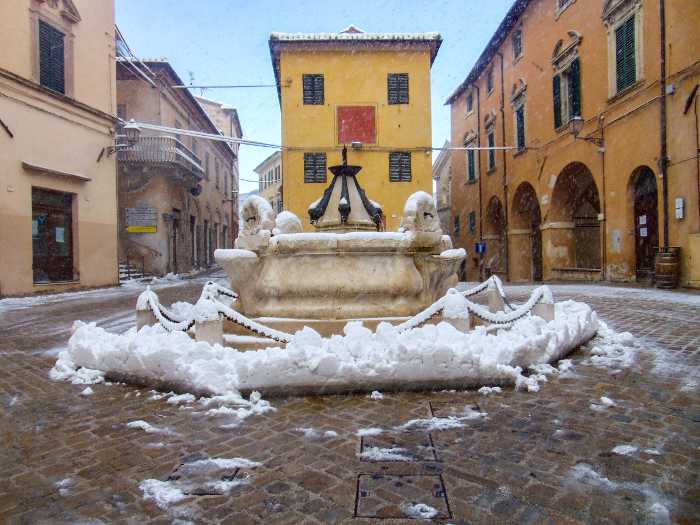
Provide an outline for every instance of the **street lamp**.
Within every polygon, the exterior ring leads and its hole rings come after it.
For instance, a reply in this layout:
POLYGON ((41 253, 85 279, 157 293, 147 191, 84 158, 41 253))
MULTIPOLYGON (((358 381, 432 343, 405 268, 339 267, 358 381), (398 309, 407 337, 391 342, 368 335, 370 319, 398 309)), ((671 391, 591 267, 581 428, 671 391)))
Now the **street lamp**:
POLYGON ((601 136, 597 137, 591 136, 580 136, 584 125, 584 121, 581 116, 573 116, 569 121, 569 130, 574 139, 583 140, 595 144, 602 152, 604 149, 604 140, 601 132, 601 136))
POLYGON ((136 144, 140 136, 141 130, 139 126, 135 122, 132 118, 123 128, 124 134, 128 145, 132 146, 136 144))

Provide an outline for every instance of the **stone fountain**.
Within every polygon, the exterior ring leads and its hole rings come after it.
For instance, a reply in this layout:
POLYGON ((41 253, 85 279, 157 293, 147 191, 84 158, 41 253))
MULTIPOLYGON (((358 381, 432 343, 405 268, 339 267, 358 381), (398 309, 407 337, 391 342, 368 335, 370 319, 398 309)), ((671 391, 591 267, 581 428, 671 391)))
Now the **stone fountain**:
POLYGON ((233 249, 216 250, 215 258, 227 273, 231 288, 240 295, 233 308, 248 317, 265 318, 267 322, 281 321, 298 325, 339 321, 335 325, 340 329, 349 319, 400 318, 414 315, 440 298, 458 281, 456 273, 465 255, 464 250, 453 250, 450 237, 442 234, 433 198, 425 192, 414 193, 406 202, 400 229, 396 232, 382 231, 382 207, 366 196, 357 179, 361 166, 347 165, 347 154, 344 148, 342 164, 330 167, 333 178, 322 197, 309 207, 309 216, 317 232, 302 232, 301 222, 290 212, 275 213, 265 199, 255 196, 249 197, 242 206, 241 217, 242 230, 233 249))

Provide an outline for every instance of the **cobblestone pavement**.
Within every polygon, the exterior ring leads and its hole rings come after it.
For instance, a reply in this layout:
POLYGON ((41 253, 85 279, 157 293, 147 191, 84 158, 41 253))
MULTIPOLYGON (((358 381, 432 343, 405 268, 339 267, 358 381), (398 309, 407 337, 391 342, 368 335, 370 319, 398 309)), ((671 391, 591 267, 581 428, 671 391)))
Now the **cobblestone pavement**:
MULTIPOLYGON (((51 382, 47 376, 57 349, 66 344, 72 319, 94 320, 115 331, 126 329, 134 321, 133 306, 139 289, 113 289, 35 302, 32 308, 20 301, 0 302, 0 522, 17 523, 339 523, 417 523, 405 518, 411 504, 429 504, 438 523, 700 523, 700 403, 698 399, 700 328, 700 296, 679 292, 660 293, 624 287, 556 285, 555 299, 572 298, 590 303, 613 329, 631 331, 643 343, 633 365, 619 372, 586 364, 588 347, 573 352, 574 374, 550 379, 538 393, 515 392, 512 388, 485 397, 476 392, 386 393, 383 400, 373 400, 364 395, 271 399, 276 411, 247 419, 238 426, 226 429, 227 416, 208 416, 152 397, 148 389, 122 385, 93 385, 94 395, 79 395, 85 386, 51 382), (413 419, 464 413, 466 408, 488 415, 465 421, 465 427, 439 431, 391 432, 392 428, 413 419), (215 478, 234 489, 227 493, 193 474, 192 462, 207 458, 244 458, 261 463, 258 468, 219 468, 215 478), (145 480, 180 480, 187 479, 186 499, 162 507, 144 497, 139 485, 145 480), (366 462, 359 454, 372 448, 400 447, 409 461, 366 462), (144 420, 161 430, 154 434, 126 426, 132 421, 144 420), (389 430, 381 435, 358 437, 357 430, 371 426, 389 430), (611 398, 616 404, 606 408, 600 396, 611 398), (611 451, 619 445, 631 445, 624 453, 611 451)), ((158 291, 163 303, 197 298, 203 279, 163 286, 158 291)), ((523 300, 531 288, 520 286, 506 289, 515 300, 523 300)))

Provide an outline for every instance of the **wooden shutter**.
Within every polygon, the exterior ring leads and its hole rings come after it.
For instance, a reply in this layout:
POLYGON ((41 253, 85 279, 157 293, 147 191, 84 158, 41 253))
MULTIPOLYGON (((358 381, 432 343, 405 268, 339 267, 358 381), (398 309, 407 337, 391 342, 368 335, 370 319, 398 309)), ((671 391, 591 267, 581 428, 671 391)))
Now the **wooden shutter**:
POLYGON ((303 74, 302 80, 303 96, 303 104, 308 105, 324 105, 324 76, 321 74, 303 74))
POLYGON ((410 152, 391 152, 389 156, 389 176, 391 182, 407 182, 411 181, 411 156, 410 152))
POLYGON ((636 80, 635 34, 635 18, 632 16, 615 30, 616 46, 616 87, 618 92, 634 84, 636 80))
MULTIPOLYGON (((488 152, 489 165, 489 169, 494 168, 495 166, 495 150, 489 149, 488 152)), ((494 132, 490 131, 487 136, 488 148, 494 148, 495 146, 495 139, 494 132)))
POLYGON ((468 181, 472 181, 476 180, 475 167, 475 154, 474 150, 467 150, 468 172, 468 181))
POLYGON ((388 103, 391 104, 407 104, 409 101, 409 77, 407 73, 389 73, 387 79, 388 103))
POLYGON ((516 113, 517 135, 517 149, 525 149, 525 138, 524 115, 524 109, 522 106, 517 109, 516 113))
POLYGON ((555 129, 558 129, 562 124, 561 92, 561 76, 556 74, 553 78, 553 91, 554 121, 555 129))
POLYGON ((40 85, 61 93, 65 93, 65 76, 64 53, 64 34, 45 22, 39 20, 39 53, 40 85))
POLYGON ((322 183, 326 182, 326 153, 304 153, 304 183, 322 183))
POLYGON ((568 72, 568 90, 569 112, 569 118, 581 116, 581 104, 580 81, 580 61, 578 57, 571 63, 568 72))

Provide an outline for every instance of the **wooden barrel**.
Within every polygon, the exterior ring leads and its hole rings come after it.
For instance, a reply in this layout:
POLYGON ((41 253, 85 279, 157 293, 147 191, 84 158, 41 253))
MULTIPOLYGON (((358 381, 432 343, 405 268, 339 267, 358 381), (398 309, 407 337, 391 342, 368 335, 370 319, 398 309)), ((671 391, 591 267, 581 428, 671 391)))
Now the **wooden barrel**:
POLYGON ((678 287, 680 263, 680 247, 670 247, 666 248, 660 247, 656 253, 655 266, 655 279, 657 288, 668 289, 672 289, 678 287))

